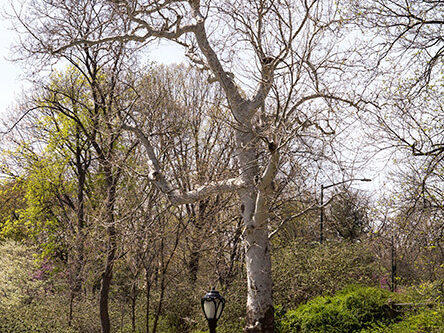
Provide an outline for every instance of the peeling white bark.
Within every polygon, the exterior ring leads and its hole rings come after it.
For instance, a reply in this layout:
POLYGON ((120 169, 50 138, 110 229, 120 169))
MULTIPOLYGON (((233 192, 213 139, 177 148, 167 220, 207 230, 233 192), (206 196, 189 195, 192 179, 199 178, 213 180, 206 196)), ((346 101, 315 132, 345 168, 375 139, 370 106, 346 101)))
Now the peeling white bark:
MULTIPOLYGON (((239 149, 239 160, 242 167, 241 172, 245 182, 251 186, 241 192, 242 212, 245 229, 244 240, 248 291, 247 292, 247 306, 246 331, 251 333, 262 332, 274 332, 272 287, 270 246, 268 235, 268 212, 267 193, 271 188, 273 180, 276 174, 279 160, 279 151, 274 151, 267 167, 258 186, 254 185, 254 179, 259 175, 260 169, 257 163, 257 148, 239 149)), ((243 147, 250 145, 254 138, 253 133, 237 132, 238 146, 243 147)))
MULTIPOLYGON (((258 184, 254 183, 256 179, 261 176, 257 160, 259 149, 256 136, 252 128, 251 119, 260 107, 264 105, 265 99, 272 87, 274 66, 270 64, 263 67, 261 80, 252 99, 248 100, 244 99, 235 84, 232 77, 224 70, 216 54, 209 44, 203 21, 199 21, 194 32, 197 42, 211 69, 215 78, 219 81, 227 96, 234 118, 239 122, 240 128, 236 130, 237 157, 240 165, 240 176, 245 187, 240 192, 242 206, 241 210, 245 228, 244 240, 247 278, 248 279, 246 331, 252 333, 269 333, 274 332, 274 323, 272 289, 271 263, 270 248, 268 234, 268 218, 267 191, 271 188, 273 180, 276 175, 279 162, 279 153, 277 149, 271 150, 271 159, 258 184)), ((197 3, 192 8, 196 17, 201 17, 197 3)))

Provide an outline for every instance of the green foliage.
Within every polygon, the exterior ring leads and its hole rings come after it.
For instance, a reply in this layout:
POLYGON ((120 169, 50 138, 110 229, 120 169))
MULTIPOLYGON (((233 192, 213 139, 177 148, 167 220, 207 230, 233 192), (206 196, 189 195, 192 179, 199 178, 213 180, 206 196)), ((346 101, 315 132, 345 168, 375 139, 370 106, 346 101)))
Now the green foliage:
POLYGON ((18 212, 19 210, 24 208, 25 201, 24 198, 24 189, 21 187, 19 182, 9 180, 0 182, 0 240, 2 239, 9 238, 17 240, 24 238, 24 229, 16 227, 11 229, 19 217, 18 212))
POLYGON ((16 153, 22 159, 26 169, 22 177, 15 182, 13 191, 21 194, 21 203, 13 208, 15 218, 8 218, 3 221, 0 231, 0 236, 5 239, 26 240, 33 240, 43 250, 42 255, 46 258, 56 250, 60 245, 60 222, 57 216, 57 194, 69 190, 69 183, 64 180, 62 176, 67 163, 67 159, 50 151, 44 153, 39 157, 27 151, 27 149, 22 147, 16 153))
POLYGON ((356 332, 376 322, 381 323, 385 323, 392 320, 387 302, 389 298, 394 296, 390 292, 381 289, 370 287, 363 287, 353 286, 345 289, 333 296, 320 296, 299 307, 295 310, 288 311, 285 315, 280 314, 277 318, 281 318, 278 328, 280 333, 301 332, 356 332))
POLYGON ((277 304, 289 307, 305 302, 314 297, 327 293, 333 293, 348 285, 357 283, 361 284, 372 285, 380 273, 380 268, 374 253, 366 243, 335 243, 307 245, 301 242, 294 241, 276 249, 273 254, 273 262, 274 296, 277 304))
POLYGON ((287 320, 286 315, 287 314, 285 308, 281 305, 275 305, 274 309, 274 313, 275 327, 276 332, 284 332, 284 327, 286 327, 289 325, 287 320))
POLYGON ((5 333, 27 333, 31 332, 40 333, 71 333, 78 332, 74 329, 66 326, 66 319, 58 317, 59 314, 53 302, 44 306, 41 304, 29 304, 26 306, 22 306, 8 307, 0 306, 0 332, 5 333))
POLYGON ((51 281, 50 276, 42 273, 42 266, 36 262, 33 255, 35 248, 27 246, 25 244, 10 240, 0 244, 0 283, 0 332, 4 333, 35 332, 68 332, 74 332, 66 327, 66 315, 63 311, 64 307, 62 294, 54 296, 57 291, 51 281))
POLYGON ((33 249, 20 243, 13 241, 7 241, 0 244, 0 273, 0 304, 3 306, 20 306, 31 303, 44 289, 44 283, 42 280, 33 278, 33 274, 37 271, 39 267, 34 261, 32 254, 33 249))
POLYGON ((240 277, 230 286, 229 290, 221 290, 226 300, 226 305, 222 316, 218 325, 218 332, 222 333, 226 333, 243 332, 245 321, 245 309, 246 289, 245 282, 240 277))
POLYGON ((406 289, 404 293, 407 301, 415 303, 428 302, 433 302, 437 304, 442 303, 444 299, 444 279, 433 281, 426 281, 421 284, 417 286, 413 285, 406 289))
POLYGON ((361 333, 438 333, 443 332, 444 328, 444 308, 438 308, 440 309, 428 310, 424 310, 418 314, 409 316, 404 320, 398 323, 387 325, 376 324, 368 328, 361 331, 361 333))

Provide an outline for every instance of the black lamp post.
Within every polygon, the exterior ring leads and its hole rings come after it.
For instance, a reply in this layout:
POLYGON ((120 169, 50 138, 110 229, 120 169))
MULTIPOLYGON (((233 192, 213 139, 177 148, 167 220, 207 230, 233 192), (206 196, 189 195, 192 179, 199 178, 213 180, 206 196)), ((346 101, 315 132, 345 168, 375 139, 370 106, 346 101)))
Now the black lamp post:
POLYGON ((396 291, 396 256, 394 242, 394 238, 393 231, 392 229, 391 244, 391 284, 390 288, 392 292, 396 291))
POLYGON ((217 322, 221 316, 224 308, 225 300, 214 288, 204 296, 201 300, 202 309, 209 326, 210 333, 216 333, 217 322))
POLYGON ((353 178, 351 179, 345 180, 340 182, 331 184, 326 186, 322 185, 321 186, 320 203, 321 207, 320 218, 320 240, 319 238, 321 245, 323 242, 323 228, 324 214, 323 197, 323 193, 324 189, 325 189, 335 186, 349 182, 355 181, 370 182, 371 180, 372 179, 363 178, 361 179, 357 178, 353 178))

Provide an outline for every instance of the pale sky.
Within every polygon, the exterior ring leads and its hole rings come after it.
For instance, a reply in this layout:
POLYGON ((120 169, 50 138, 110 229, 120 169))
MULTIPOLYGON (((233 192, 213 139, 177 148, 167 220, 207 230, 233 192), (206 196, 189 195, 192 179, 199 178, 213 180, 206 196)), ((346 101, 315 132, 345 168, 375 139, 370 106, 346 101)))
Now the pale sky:
MULTIPOLYGON (((0 16, 0 117, 3 118, 6 114, 7 110, 14 106, 15 102, 23 90, 26 90, 26 82, 24 78, 24 74, 19 63, 15 63, 7 60, 12 56, 10 48, 17 36, 15 32, 8 29, 10 23, 0 16)), ((172 44, 168 44, 162 43, 159 47, 155 43, 150 50, 148 56, 149 60, 159 63, 168 64, 185 62, 186 60, 182 50, 178 47, 172 44)), ((0 12, 3 12, 8 6, 8 0, 0 0, 0 12)))
MULTIPOLYGON (((21 71, 19 65, 11 62, 6 59, 11 56, 9 50, 12 43, 16 37, 14 33, 7 28, 9 24, 4 18, 0 18, 0 116, 3 117, 7 108, 13 104, 16 96, 21 90, 21 86, 19 78, 21 71)), ((8 0, 0 0, 0 12, 4 9, 7 4, 8 0)))

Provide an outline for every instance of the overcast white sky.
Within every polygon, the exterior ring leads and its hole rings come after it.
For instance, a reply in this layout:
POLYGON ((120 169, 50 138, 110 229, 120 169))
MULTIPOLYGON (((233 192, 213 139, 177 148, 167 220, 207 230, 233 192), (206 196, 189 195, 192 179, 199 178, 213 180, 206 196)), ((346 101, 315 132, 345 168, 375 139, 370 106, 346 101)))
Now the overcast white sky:
MULTIPOLYGON (((16 94, 21 90, 20 85, 19 75, 21 72, 18 64, 15 64, 7 60, 10 54, 9 49, 11 44, 16 36, 9 30, 7 28, 9 24, 6 20, 0 17, 0 116, 4 116, 6 108, 12 104, 13 104, 16 94)), ((3 11, 8 2, 7 0, 0 0, 0 11, 3 11)))
MULTIPOLYGON (((24 73, 21 69, 20 64, 9 61, 8 60, 12 55, 10 51, 11 44, 18 38, 15 32, 8 29, 10 23, 0 16, 0 117, 4 117, 8 109, 12 107, 23 89, 26 87, 26 82, 24 79, 24 73)), ((173 45, 162 44, 158 47, 153 44, 153 48, 149 51, 149 60, 159 63, 167 64, 184 62, 185 58, 182 51, 177 47, 173 45)), ((7 9, 9 0, 0 0, 0 13, 7 9)))

